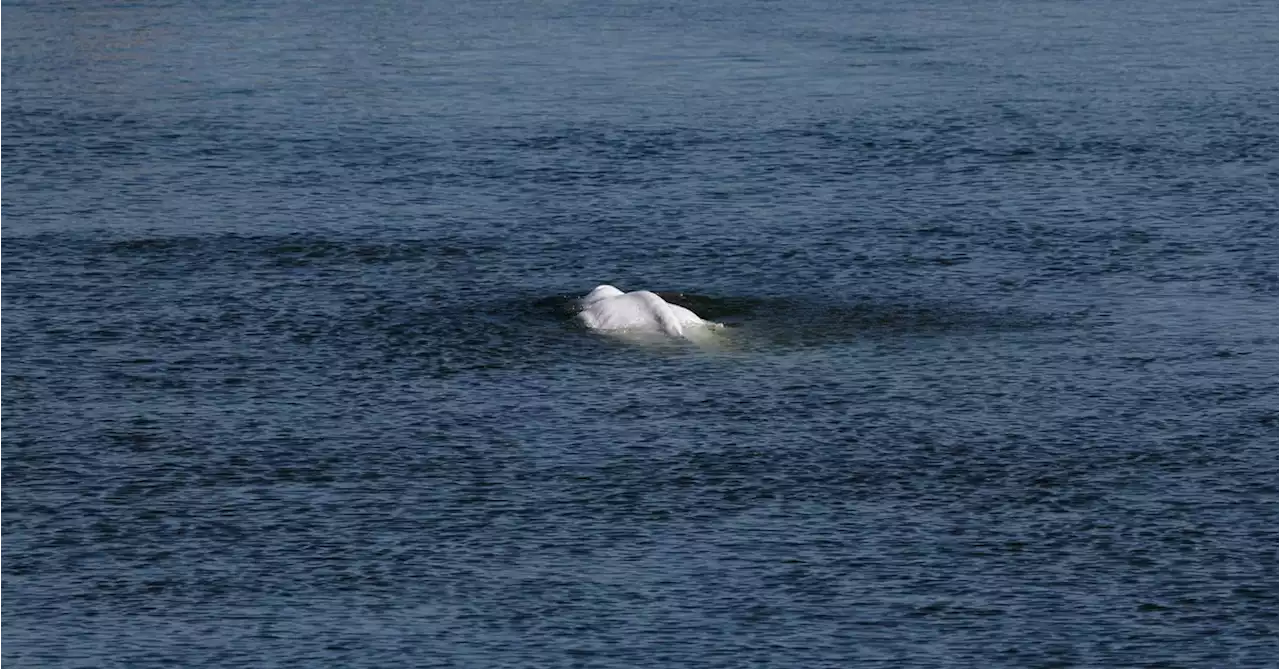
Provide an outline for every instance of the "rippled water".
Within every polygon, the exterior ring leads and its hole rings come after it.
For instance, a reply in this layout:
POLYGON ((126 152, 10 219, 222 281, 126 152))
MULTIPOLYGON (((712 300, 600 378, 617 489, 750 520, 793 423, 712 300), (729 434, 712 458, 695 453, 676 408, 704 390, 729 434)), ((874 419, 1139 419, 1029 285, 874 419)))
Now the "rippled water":
POLYGON ((3 659, 18 666, 609 666, 613 667, 1270 666, 1277 661, 1276 17, 1270 5, 1225 3, 844 3, 699 0, 685 5, 533 3, 104 5, 7 3, 4 49, 3 659), (600 282, 653 290, 727 326, 712 343, 638 342, 592 335, 573 322, 573 299, 600 282))

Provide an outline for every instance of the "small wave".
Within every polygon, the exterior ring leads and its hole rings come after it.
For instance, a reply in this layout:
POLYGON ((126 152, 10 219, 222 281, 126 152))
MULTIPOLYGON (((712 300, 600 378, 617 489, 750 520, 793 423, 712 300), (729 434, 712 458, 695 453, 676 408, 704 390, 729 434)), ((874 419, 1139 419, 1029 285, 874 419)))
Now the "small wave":
MULTIPOLYGON (((211 236, 142 236, 118 239, 80 241, 90 255, 114 257, 124 260, 199 260, 257 264, 292 268, 312 266, 367 265, 425 262, 458 262, 488 256, 500 248, 488 242, 449 236, 435 239, 350 239, 301 234, 291 235, 249 235, 227 234, 211 236)), ((51 241, 66 245, 75 241, 34 239, 36 243, 51 241)))

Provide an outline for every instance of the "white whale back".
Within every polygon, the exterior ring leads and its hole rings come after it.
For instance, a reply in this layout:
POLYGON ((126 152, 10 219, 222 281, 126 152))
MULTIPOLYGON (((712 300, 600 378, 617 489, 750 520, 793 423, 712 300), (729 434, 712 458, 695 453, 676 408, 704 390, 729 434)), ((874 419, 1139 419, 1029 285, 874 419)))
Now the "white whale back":
POLYGON ((705 321, 688 309, 668 303, 655 293, 648 291, 637 291, 626 293, 610 285, 599 285, 581 300, 582 309, 578 315, 579 320, 592 330, 603 331, 620 331, 660 333, 674 337, 685 337, 687 328, 719 325, 705 321))

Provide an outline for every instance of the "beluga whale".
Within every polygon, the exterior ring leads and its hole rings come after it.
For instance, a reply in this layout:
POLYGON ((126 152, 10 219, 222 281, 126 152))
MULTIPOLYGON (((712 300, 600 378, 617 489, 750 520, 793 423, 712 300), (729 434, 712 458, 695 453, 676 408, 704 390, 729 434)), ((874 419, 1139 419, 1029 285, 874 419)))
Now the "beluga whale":
POLYGON ((672 337, 688 338, 692 335, 704 333, 709 329, 722 328, 721 324, 704 320, 688 309, 667 302, 657 294, 644 290, 625 293, 614 286, 605 284, 597 286, 580 300, 580 310, 576 317, 592 331, 648 333, 663 334, 672 337))

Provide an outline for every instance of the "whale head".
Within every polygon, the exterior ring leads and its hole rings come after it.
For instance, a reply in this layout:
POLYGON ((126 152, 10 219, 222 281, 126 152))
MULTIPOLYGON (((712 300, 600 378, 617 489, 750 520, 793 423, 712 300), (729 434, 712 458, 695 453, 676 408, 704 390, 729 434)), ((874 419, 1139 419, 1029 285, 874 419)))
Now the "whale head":
POLYGON ((611 285, 603 284, 596 287, 589 293, 581 299, 581 304, 585 306, 604 299, 620 296, 624 294, 621 290, 611 285))

